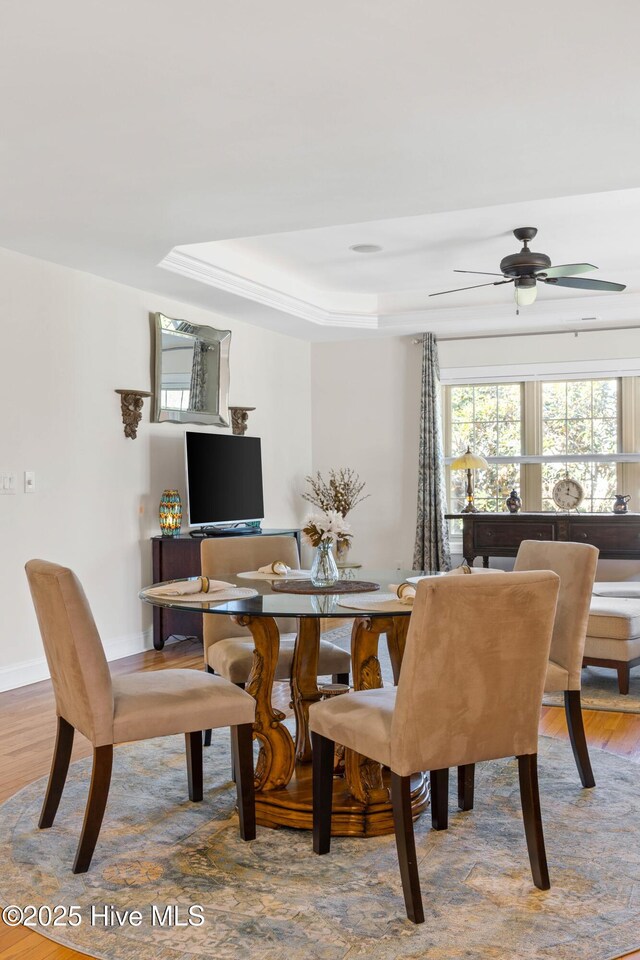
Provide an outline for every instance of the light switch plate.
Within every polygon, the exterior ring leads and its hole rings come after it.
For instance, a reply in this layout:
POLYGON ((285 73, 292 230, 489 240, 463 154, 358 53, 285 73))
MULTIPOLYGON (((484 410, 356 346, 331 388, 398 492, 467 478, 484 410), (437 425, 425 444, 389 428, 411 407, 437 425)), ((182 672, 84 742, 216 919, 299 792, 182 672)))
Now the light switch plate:
POLYGON ((34 493, 36 490, 36 480, 34 471, 24 471, 24 489, 25 493, 34 493))
POLYGON ((0 473, 0 495, 15 495, 17 491, 16 488, 16 473, 0 473))

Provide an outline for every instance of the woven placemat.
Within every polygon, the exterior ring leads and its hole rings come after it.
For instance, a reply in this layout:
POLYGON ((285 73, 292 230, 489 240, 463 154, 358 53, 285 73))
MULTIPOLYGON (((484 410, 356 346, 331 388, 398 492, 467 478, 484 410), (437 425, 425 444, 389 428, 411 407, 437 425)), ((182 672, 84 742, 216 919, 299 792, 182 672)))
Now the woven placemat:
POLYGON ((311 580, 281 580, 272 582, 271 586, 274 591, 295 594, 331 594, 364 593, 378 591, 380 587, 379 583, 353 580, 339 580, 329 586, 314 586, 311 580))

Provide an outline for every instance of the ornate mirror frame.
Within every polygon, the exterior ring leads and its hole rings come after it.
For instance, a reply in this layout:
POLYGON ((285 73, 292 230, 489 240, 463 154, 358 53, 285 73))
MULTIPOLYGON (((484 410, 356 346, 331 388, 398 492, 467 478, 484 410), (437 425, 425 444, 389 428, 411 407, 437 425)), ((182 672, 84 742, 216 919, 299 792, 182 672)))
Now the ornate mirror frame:
POLYGON ((153 421, 158 422, 196 423, 229 426, 229 385, 230 379, 229 362, 231 331, 195 325, 183 320, 171 318, 157 312, 153 317, 155 341, 154 384, 154 402, 153 421), (181 378, 177 385, 172 383, 173 391, 188 395, 186 407, 170 407, 166 401, 166 393, 172 376, 181 378), (168 353, 185 351, 185 369, 180 373, 172 371, 167 359, 168 353), (199 399, 194 400, 194 393, 199 394, 199 399), (173 345, 167 346, 169 340, 173 345), (165 402, 163 406, 163 391, 165 402))

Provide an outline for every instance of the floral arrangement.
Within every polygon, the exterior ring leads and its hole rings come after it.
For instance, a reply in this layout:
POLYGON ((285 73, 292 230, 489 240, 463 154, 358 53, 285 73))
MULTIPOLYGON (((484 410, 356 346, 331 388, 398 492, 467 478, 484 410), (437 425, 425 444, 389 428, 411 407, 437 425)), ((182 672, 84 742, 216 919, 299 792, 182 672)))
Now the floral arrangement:
POLYGON ((370 495, 362 493, 365 483, 353 469, 344 467, 337 469, 330 468, 327 481, 318 470, 315 475, 305 477, 312 491, 301 494, 304 500, 318 507, 327 514, 331 511, 337 512, 343 519, 359 503, 370 495))
POLYGON ((337 510, 328 510, 320 514, 309 514, 305 519, 302 531, 306 541, 314 547, 318 547, 322 541, 327 541, 331 544, 334 540, 350 544, 350 526, 337 510))

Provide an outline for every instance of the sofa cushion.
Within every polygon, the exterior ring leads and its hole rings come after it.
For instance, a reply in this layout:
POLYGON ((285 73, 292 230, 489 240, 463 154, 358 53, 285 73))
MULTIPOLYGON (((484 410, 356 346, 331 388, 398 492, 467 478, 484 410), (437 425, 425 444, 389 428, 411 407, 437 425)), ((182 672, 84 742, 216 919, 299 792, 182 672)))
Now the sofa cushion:
POLYGON ((640 582, 634 581, 615 581, 607 582, 594 582, 592 591, 593 595, 605 597, 622 597, 640 599, 640 582))
POLYGON ((592 598, 586 636, 628 641, 640 637, 640 599, 608 596, 596 596, 592 598))
POLYGON ((640 638, 627 641, 587 636, 584 651, 584 657, 593 659, 630 662, 640 657, 640 638))

